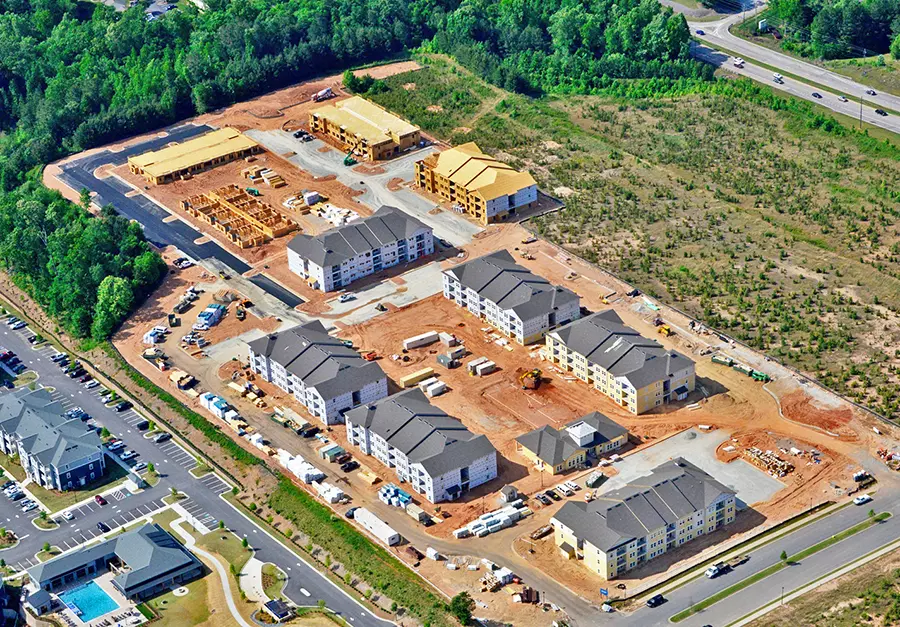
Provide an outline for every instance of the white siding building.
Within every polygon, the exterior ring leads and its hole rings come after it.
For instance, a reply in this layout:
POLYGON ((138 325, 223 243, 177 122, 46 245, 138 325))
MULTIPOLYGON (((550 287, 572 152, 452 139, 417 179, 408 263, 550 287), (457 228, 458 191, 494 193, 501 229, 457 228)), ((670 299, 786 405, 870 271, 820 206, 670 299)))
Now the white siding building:
POLYGON ((568 289, 550 284, 547 280, 534 274, 517 264, 505 249, 448 269, 443 272, 443 296, 489 323, 505 335, 521 344, 527 344, 540 340, 548 331, 580 318, 580 298, 568 289))
POLYGON ((0 451, 7 455, 17 455, 24 471, 32 481, 48 489, 59 490, 78 489, 98 479, 105 473, 105 457, 98 434, 77 418, 71 419, 63 415, 64 409, 61 404, 53 400, 45 388, 31 391, 26 388, 22 388, 0 398, 0 451))
POLYGON ((387 396, 387 377, 377 363, 365 361, 353 348, 344 345, 340 340, 329 335, 320 321, 313 321, 284 331, 268 335, 249 343, 250 363, 253 370, 267 381, 271 382, 290 394, 314 416, 327 425, 343 423, 343 412, 357 406, 370 403, 387 396))
POLYGON ((413 490, 433 503, 460 498, 466 492, 497 477, 496 451, 486 436, 473 434, 459 421, 433 406, 417 387, 368 405, 347 412, 345 416, 349 443, 358 447, 365 454, 374 456, 387 467, 394 468, 400 482, 409 483, 413 490))
POLYGON ((288 245, 288 262, 290 270, 303 278, 315 289, 328 292, 343 288, 356 280, 394 266, 410 263, 424 256, 433 254, 434 246, 432 228, 394 207, 384 206, 368 218, 327 231, 314 237, 303 234, 296 235, 288 245))

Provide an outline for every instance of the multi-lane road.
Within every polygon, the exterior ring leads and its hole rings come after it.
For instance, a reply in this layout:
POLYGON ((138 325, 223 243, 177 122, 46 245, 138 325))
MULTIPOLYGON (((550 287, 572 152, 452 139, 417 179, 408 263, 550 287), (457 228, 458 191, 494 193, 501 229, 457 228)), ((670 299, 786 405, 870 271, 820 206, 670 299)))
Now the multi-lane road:
MULTIPOLYGON (((55 389, 53 395, 67 408, 79 406, 139 455, 138 460, 154 463, 161 478, 158 485, 133 495, 123 488, 115 490, 107 496, 107 505, 102 506, 90 501, 72 509, 74 519, 51 531, 40 531, 30 522, 36 512, 28 516, 21 514, 19 509, 0 494, 0 525, 16 533, 20 540, 19 544, 0 553, 8 565, 26 568, 36 563, 35 556, 46 542, 68 550, 100 534, 96 523, 104 522, 113 530, 164 507, 162 500, 174 487, 187 495, 180 503, 194 519, 208 528, 214 528, 221 519, 240 537, 247 537, 259 560, 274 563, 289 576, 284 594, 299 605, 315 605, 320 599, 355 626, 382 627, 393 623, 375 617, 363 606, 219 496, 233 487, 220 477, 210 473, 197 479, 189 471, 198 464, 195 456, 174 440, 157 444, 134 427, 141 417, 134 410, 118 413, 106 407, 95 390, 88 390, 65 375, 49 358, 57 351, 48 346, 35 348, 25 340, 32 332, 27 328, 16 332, 0 324, 0 345, 17 353, 21 360, 39 375, 38 383, 55 389)), ((108 463, 119 463, 114 459, 108 458, 108 463)))
POLYGON ((730 71, 770 85, 774 88, 849 116, 868 124, 900 134, 900 96, 879 92, 874 96, 865 94, 869 87, 816 65, 789 56, 740 38, 729 32, 732 26, 742 21, 744 14, 739 13, 711 22, 689 22, 692 33, 697 41, 706 42, 729 51, 745 61, 743 68, 735 68, 732 62, 734 57, 701 43, 694 43, 691 48, 693 55, 697 58, 730 71), (774 70, 785 75, 783 83, 774 83, 773 78, 774 70), (876 109, 886 110, 887 116, 875 114, 876 109), (844 95, 848 102, 838 100, 838 94, 844 95), (814 98, 813 92, 819 93, 823 98, 814 98))

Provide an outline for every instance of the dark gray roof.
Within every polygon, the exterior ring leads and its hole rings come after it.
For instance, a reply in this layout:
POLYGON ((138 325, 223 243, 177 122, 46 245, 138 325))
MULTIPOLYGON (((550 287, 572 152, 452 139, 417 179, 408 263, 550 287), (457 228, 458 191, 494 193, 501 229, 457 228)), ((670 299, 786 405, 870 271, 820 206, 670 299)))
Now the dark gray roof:
POLYGON ((501 250, 445 270, 445 272, 457 280, 464 286, 475 291, 482 297, 498 305, 502 310, 513 310, 520 319, 526 320, 550 313, 562 305, 579 301, 579 297, 571 291, 563 287, 553 285, 545 279, 532 273, 525 268, 517 264, 507 250, 501 250))
POLYGON ((411 463, 420 463, 433 478, 455 469, 465 467, 474 461, 496 451, 486 436, 473 434, 462 423, 431 404, 421 390, 414 388, 349 411, 345 415, 346 420, 356 425, 362 425, 385 440, 393 447, 405 454, 411 463))
POLYGON ((588 542, 603 551, 608 551, 637 538, 644 537, 651 531, 675 522, 689 514, 708 507, 724 495, 734 495, 734 492, 694 465, 679 457, 654 468, 648 476, 640 478, 621 488, 605 493, 590 503, 568 502, 557 513, 554 518, 573 531, 575 536, 588 542))
POLYGON ((536 455, 541 461, 552 466, 558 465, 571 457, 580 450, 584 450, 575 443, 565 432, 561 432, 548 425, 518 436, 515 441, 536 455))
POLYGON ((113 581, 126 593, 147 583, 189 567, 199 566, 200 562, 168 533, 157 524, 147 523, 140 527, 104 541, 96 545, 86 547, 37 565, 28 570, 32 580, 40 584, 62 576, 97 560, 117 557, 129 567, 126 571, 116 576, 113 581))
POLYGON ((28 595, 25 601, 34 608, 36 608, 48 605, 52 600, 50 593, 43 589, 38 589, 38 590, 28 595))
POLYGON ((677 371, 693 365, 693 361, 677 351, 667 350, 656 341, 645 337, 624 323, 614 310, 605 310, 580 319, 561 327, 553 332, 570 349, 586 357, 588 361, 597 364, 617 377, 625 377, 636 390, 671 376, 677 371))
POLYGON ((628 433, 627 429, 616 423, 604 415, 595 411, 584 416, 565 426, 561 431, 547 425, 516 437, 517 442, 532 452, 545 463, 555 466, 567 460, 578 451, 605 443, 628 433), (570 435, 567 429, 580 426, 583 422, 593 430, 593 439, 582 446, 570 435))
POLYGON ((359 390, 366 385, 387 377, 377 363, 365 361, 353 348, 345 346, 340 340, 329 335, 321 322, 316 320, 248 342, 253 353, 265 355, 299 378, 306 386, 314 388, 326 399, 333 398, 341 394, 359 390))
POLYGON ((49 392, 42 388, 32 391, 24 387, 0 397, 0 431, 10 435, 20 442, 25 451, 47 466, 62 467, 102 451, 99 435, 78 419, 69 419, 64 416, 64 410, 61 404, 52 400, 49 392))
POLYGON ((301 234, 295 236, 288 244, 288 248, 303 257, 322 267, 338 265, 344 261, 383 245, 412 237, 418 230, 429 227, 417 219, 408 215, 396 207, 382 206, 373 215, 358 221, 326 231, 316 236, 301 234))

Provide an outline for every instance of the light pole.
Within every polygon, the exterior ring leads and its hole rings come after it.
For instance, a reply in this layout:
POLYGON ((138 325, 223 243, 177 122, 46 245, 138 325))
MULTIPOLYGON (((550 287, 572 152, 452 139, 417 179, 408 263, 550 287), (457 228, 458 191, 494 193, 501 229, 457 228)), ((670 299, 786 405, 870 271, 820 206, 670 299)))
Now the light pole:
POLYGON ((863 112, 863 104, 864 100, 862 94, 860 97, 860 106, 859 125, 859 129, 862 130, 863 112))
POLYGON ((784 588, 782 585, 781 592, 781 604, 783 607, 784 599, 784 588))

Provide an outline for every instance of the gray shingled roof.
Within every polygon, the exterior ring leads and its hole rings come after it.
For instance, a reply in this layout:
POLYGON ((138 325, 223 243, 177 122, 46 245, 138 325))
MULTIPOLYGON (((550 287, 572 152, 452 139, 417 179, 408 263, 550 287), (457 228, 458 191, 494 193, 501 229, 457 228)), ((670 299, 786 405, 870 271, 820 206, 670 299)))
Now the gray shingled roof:
POLYGON ((559 431, 548 425, 518 436, 515 441, 533 453, 543 462, 552 466, 558 465, 571 457, 580 450, 584 450, 575 443, 567 433, 559 431))
POLYGON ((115 577, 114 580, 122 590, 128 591, 160 577, 194 565, 199 565, 199 561, 170 535, 157 524, 147 523, 140 527, 94 545, 58 557, 33 567, 27 571, 34 582, 42 583, 60 577, 96 560, 117 557, 128 566, 129 570, 115 577))
POLYGON ((265 355, 299 378, 308 387, 315 388, 325 400, 345 393, 359 390, 366 385, 384 379, 386 375, 377 363, 365 361, 353 348, 345 346, 340 340, 329 335, 321 322, 316 320, 276 333, 270 334, 248 343, 254 353, 265 355))
POLYGON ((64 416, 64 409, 60 403, 53 401, 49 393, 43 388, 31 391, 26 388, 21 388, 0 398, 0 430, 20 441, 25 451, 36 458, 43 464, 49 466, 61 467, 102 451, 99 435, 78 419, 69 419, 64 416))
POLYGON ((507 250, 500 250, 444 271, 457 280, 464 286, 475 291, 482 297, 498 305, 502 310, 513 310, 520 319, 526 320, 550 313, 562 305, 579 301, 579 297, 571 291, 561 286, 555 286, 545 279, 532 273, 516 263, 507 250))
POLYGON ((396 207, 382 206, 373 215, 358 221, 326 231, 316 236, 298 234, 288 244, 288 248, 303 257, 322 267, 327 267, 337 265, 360 254, 393 242, 411 237, 420 229, 429 227, 396 207))
POLYGON ((626 434, 627 429, 616 423, 604 415, 596 411, 588 414, 570 423, 560 430, 547 425, 516 437, 517 442, 532 452, 544 463, 555 466, 567 460, 578 451, 597 446, 626 434), (581 423, 587 423, 594 431, 594 437, 590 442, 581 447, 566 430, 581 423))
POLYGON ((486 436, 471 433, 462 423, 431 404, 421 390, 414 388, 380 400, 367 406, 358 407, 345 413, 346 420, 356 425, 362 425, 385 440, 393 447, 405 454, 411 463, 420 463, 433 478, 455 469, 467 466, 474 461, 496 451, 486 436))
POLYGON ((590 503, 568 502, 557 513, 554 518, 573 531, 575 536, 588 542, 603 551, 608 551, 637 538, 644 537, 651 531, 675 522, 689 514, 708 507, 723 495, 734 495, 734 492, 694 465, 679 457, 654 468, 648 476, 639 478, 622 488, 605 493, 590 503))
POLYGON ((580 319, 561 327, 553 332, 568 348, 586 357, 588 361, 598 365, 617 377, 624 377, 637 389, 667 378, 695 362, 675 350, 667 350, 656 341, 645 337, 624 323, 614 310, 605 310, 580 319))

